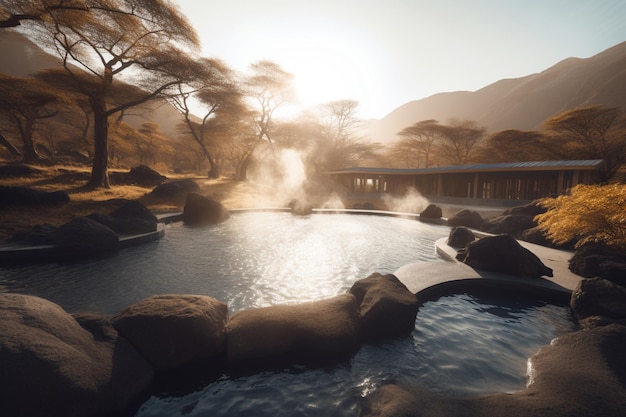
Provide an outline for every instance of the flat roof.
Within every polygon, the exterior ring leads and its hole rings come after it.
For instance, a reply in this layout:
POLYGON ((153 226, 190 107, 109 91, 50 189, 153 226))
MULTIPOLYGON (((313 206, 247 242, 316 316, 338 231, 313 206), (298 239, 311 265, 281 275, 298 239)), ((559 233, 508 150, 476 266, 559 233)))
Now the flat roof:
POLYGON ((446 173, 465 173, 490 172, 542 171, 567 170, 597 170, 601 168, 604 160, 598 159, 592 160, 566 160, 544 161, 480 164, 456 166, 449 166, 426 168, 387 168, 365 167, 351 167, 328 171, 327 174, 347 174, 402 175, 416 175, 446 173))

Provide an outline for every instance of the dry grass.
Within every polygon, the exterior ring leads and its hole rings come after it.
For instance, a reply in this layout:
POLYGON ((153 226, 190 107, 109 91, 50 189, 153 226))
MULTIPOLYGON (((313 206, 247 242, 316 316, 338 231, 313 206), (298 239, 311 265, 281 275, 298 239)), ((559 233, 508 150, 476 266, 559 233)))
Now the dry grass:
MULTIPOLYGON (((114 186, 108 189, 88 190, 83 187, 89 178, 90 171, 86 168, 62 167, 41 168, 38 174, 25 178, 0 179, 0 186, 24 186, 43 191, 65 191, 70 197, 70 204, 58 206, 24 207, 0 209, 0 241, 4 241, 18 231, 28 230, 35 225, 44 224, 60 225, 78 216, 84 216, 97 211, 108 213, 120 206, 121 199, 139 200, 156 214, 181 211, 185 201, 163 202, 150 200, 144 197, 152 189, 132 185, 114 186)), ((258 207, 262 204, 261 191, 255 189, 254 184, 237 182, 226 178, 211 180, 190 176, 177 176, 169 179, 193 178, 200 187, 200 192, 221 202, 228 208, 258 207)))

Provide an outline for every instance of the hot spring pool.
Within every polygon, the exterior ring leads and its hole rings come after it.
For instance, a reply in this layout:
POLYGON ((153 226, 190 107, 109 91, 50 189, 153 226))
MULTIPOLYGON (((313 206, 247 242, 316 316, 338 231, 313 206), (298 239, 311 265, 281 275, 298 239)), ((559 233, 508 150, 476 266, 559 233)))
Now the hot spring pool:
MULTIPOLYGON (((114 256, 103 259, 17 267, 0 267, 0 291, 38 295, 57 303, 70 312, 91 312, 114 314, 130 304, 155 294, 175 293, 206 294, 228 303, 230 312, 280 303, 292 303, 323 299, 346 292, 356 280, 366 277, 373 272, 392 273, 403 265, 419 261, 444 262, 436 255, 434 241, 449 234, 449 228, 401 218, 342 214, 296 217, 287 213, 249 212, 233 215, 229 221, 212 227, 197 229, 188 228, 179 223, 168 225, 164 238, 157 242, 127 249, 114 256)), ((511 294, 472 294, 451 295, 426 303, 420 308, 413 333, 402 339, 364 346, 348 360, 325 368, 312 369, 297 365, 288 368, 251 374, 223 374, 183 392, 163 392, 153 395, 136 411, 135 416, 355 416, 358 399, 377 387, 388 382, 423 385, 434 391, 451 395, 468 395, 515 391, 525 387, 527 360, 543 345, 574 328, 568 308, 537 301, 520 301, 511 294)))

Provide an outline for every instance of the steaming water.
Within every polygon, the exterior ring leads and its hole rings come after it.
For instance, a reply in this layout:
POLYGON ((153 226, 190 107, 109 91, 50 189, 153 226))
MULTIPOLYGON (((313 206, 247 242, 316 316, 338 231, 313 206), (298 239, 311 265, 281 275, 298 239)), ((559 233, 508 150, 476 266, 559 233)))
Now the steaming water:
MULTIPOLYGON (((209 228, 191 229, 179 224, 169 225, 161 241, 125 250, 111 258, 47 265, 0 268, 0 290, 38 295, 52 300, 71 312, 87 311, 114 314, 126 306, 154 294, 173 293, 207 294, 228 303, 231 313, 244 309, 286 302, 299 302, 327 298, 347 291, 353 282, 374 272, 389 273, 410 262, 421 261, 441 262, 435 253, 434 241, 448 234, 448 228, 404 219, 372 216, 316 215, 304 218, 282 213, 241 213, 233 216, 228 222, 209 228)), ((300 366, 248 375, 225 374, 183 393, 162 393, 151 397, 137 410, 136 416, 355 416, 358 400, 377 387, 388 382, 423 385, 440 393, 460 395, 515 391, 524 387, 527 358, 552 339, 574 328, 567 308, 539 302, 520 302, 503 294, 495 297, 473 293, 450 296, 422 305, 411 337, 384 343, 364 346, 348 360, 325 368, 313 369, 300 366)))

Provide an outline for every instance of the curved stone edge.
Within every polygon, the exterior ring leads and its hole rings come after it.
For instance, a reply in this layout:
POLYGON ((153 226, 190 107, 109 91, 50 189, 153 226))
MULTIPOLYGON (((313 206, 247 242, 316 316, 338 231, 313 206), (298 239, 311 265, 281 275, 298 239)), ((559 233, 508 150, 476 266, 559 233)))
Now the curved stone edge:
MULTIPOLYGON (((34 262, 44 262, 53 261, 58 259, 71 258, 74 254, 62 248, 52 245, 31 246, 25 245, 12 244, 8 245, 0 246, 0 262, 7 263, 34 262)), ((155 241, 161 239, 165 234, 165 229, 164 224, 158 222, 156 231, 142 234, 127 236, 120 236, 118 245, 119 249, 123 249, 155 241)))

